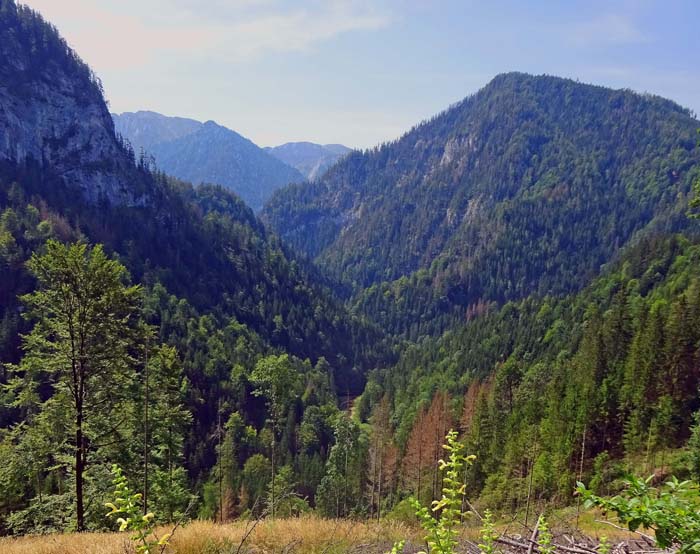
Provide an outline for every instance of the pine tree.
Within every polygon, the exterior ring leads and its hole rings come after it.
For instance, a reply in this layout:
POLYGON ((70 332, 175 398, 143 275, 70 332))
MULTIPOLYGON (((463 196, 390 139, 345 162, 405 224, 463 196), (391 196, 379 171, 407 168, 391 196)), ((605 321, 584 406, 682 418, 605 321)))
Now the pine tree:
POLYGON ((154 499, 159 512, 170 522, 185 509, 188 497, 187 480, 183 465, 183 451, 186 431, 192 419, 192 415, 185 405, 185 395, 189 384, 183 373, 183 367, 175 348, 165 345, 157 347, 149 361, 149 434, 146 440, 152 460, 153 469, 154 499))

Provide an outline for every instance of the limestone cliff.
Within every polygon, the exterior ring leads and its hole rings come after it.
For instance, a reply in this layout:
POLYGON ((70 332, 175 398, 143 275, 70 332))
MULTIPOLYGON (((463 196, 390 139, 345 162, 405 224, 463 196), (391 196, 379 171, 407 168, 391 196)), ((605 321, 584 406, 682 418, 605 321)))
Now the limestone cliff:
POLYGON ((44 172, 80 189, 90 202, 104 201, 126 204, 141 204, 145 199, 129 183, 134 167, 128 152, 115 137, 113 122, 103 96, 100 83, 88 67, 67 45, 54 28, 29 8, 16 5, 13 0, 0 0, 0 159, 18 164, 37 163, 44 172))

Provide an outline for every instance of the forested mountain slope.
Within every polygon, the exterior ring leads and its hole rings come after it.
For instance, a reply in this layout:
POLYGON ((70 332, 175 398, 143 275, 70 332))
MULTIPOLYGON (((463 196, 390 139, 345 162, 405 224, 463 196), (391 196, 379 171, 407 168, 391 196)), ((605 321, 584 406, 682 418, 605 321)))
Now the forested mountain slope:
MULTIPOLYGON (((295 417, 301 418, 307 408, 324 405, 324 425, 338 414, 337 395, 356 394, 361 388, 365 371, 392 358, 380 332, 366 322, 351 316, 324 286, 316 271, 299 262, 272 237, 238 197, 219 186, 194 186, 165 176, 118 140, 97 79, 51 26, 36 13, 9 0, 0 1, 0 193, 0 381, 4 385, 15 375, 5 365, 21 361, 20 337, 35 321, 24 320, 21 295, 33 291, 37 284, 25 264, 33 253, 44 253, 46 241, 99 243, 129 269, 131 282, 143 284, 143 318, 155 328, 154 345, 162 343, 175 347, 174 355, 158 349, 170 374, 167 394, 175 412, 177 424, 171 422, 167 459, 155 446, 151 464, 171 481, 161 489, 160 503, 172 492, 186 505, 188 489, 201 494, 218 459, 212 438, 218 422, 236 416, 249 441, 234 463, 242 466, 252 455, 266 462, 266 403, 253 395, 252 370, 266 356, 290 372, 295 417)), ((73 468, 70 463, 71 412, 61 402, 61 388, 45 374, 40 396, 13 397, 8 388, 0 388, 0 532, 39 532, 71 528, 73 468)), ((106 463, 118 460, 136 476, 143 466, 139 461, 143 370, 149 362, 134 354, 134 382, 111 384, 117 392, 130 395, 127 414, 100 414, 111 424, 106 447, 91 445, 86 492, 97 507, 109 482, 106 463)), ((304 451, 322 471, 332 439, 332 430, 304 451)), ((88 526, 105 526, 102 508, 87 514, 88 526)), ((209 512, 218 500, 202 498, 198 508, 209 512)), ((245 510, 257 499, 251 494, 240 509, 245 510)), ((292 436, 301 421, 289 419, 292 436)), ((284 458, 291 464, 297 455, 290 449, 284 458)), ((238 496, 241 484, 237 482, 231 493, 238 496)))
POLYGON ((415 128, 396 141, 368 151, 351 153, 316 183, 292 186, 277 192, 264 209, 263 218, 289 243, 356 288, 355 302, 391 330, 413 338, 439 330, 475 311, 484 303, 520 298, 533 293, 562 293, 583 287, 620 248, 644 229, 674 230, 686 224, 680 215, 693 177, 688 173, 700 157, 695 138, 698 122, 688 111, 667 100, 624 90, 612 90, 559 78, 512 73, 500 75, 479 92, 415 128))
POLYGON ((125 185, 135 172, 135 167, 114 137, 113 124, 103 99, 100 81, 66 44, 53 29, 24 9, 17 10, 12 2, 3 1, 0 5, 0 136, 0 160, 5 164, 28 163, 80 188, 82 196, 94 202, 115 202, 134 205, 142 202, 144 193, 135 182, 130 186, 125 185))
POLYGON ((134 161, 134 153, 118 142, 96 78, 49 25, 33 12, 4 1, 2 15, 2 71, 13 85, 3 87, 4 100, 0 105, 3 142, 13 149, 1 151, 5 194, 14 179, 28 200, 36 194, 71 227, 95 241, 104 242, 127 262, 136 280, 161 281, 172 292, 189 299, 197 308, 220 306, 269 337, 274 329, 273 314, 282 316, 282 325, 291 332, 290 340, 309 350, 304 354, 313 357, 321 355, 297 325, 314 311, 316 302, 321 302, 322 313, 334 314, 332 297, 316 289, 309 274, 270 237, 252 213, 237 197, 216 186, 196 188, 167 178, 150 168, 147 160, 134 161), (22 123, 32 121, 32 132, 22 136, 22 123), (285 314, 284 303, 291 311, 285 314))
POLYGON ((700 378, 700 245, 678 235, 644 239, 577 295, 533 297, 499 306, 492 305, 478 318, 435 339, 427 339, 405 350, 395 368, 374 375, 356 406, 362 417, 375 417, 380 403, 388 404, 395 429, 396 447, 402 454, 397 481, 400 490, 428 498, 435 494, 433 459, 439 455, 444 429, 461 428, 468 450, 477 458, 468 474, 470 491, 486 503, 520 510, 528 499, 554 499, 563 504, 570 502, 576 479, 589 483, 601 493, 615 490, 614 481, 629 471, 632 463, 643 473, 688 475, 687 459, 668 459, 668 450, 685 445, 700 404, 697 394, 700 378))
POLYGON ((167 174, 195 184, 205 183, 222 185, 236 193, 250 206, 257 211, 275 190, 291 183, 304 181, 303 175, 293 167, 281 161, 236 132, 211 121, 202 123, 189 119, 165 116, 154 112, 140 112, 113 115, 118 133, 129 141, 138 154, 141 149, 154 157, 156 166, 167 174))

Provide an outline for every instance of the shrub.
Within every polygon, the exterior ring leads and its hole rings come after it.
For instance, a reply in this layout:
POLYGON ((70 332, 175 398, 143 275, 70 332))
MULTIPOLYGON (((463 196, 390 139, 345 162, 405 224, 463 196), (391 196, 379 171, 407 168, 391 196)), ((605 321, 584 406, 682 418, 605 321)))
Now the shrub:
POLYGON ((640 528, 653 530, 658 546, 665 549, 675 547, 683 554, 690 553, 700 553, 700 496, 698 486, 688 481, 679 482, 675 476, 660 488, 652 487, 653 475, 646 479, 635 477, 628 478, 626 491, 622 494, 609 499, 599 497, 579 482, 576 490, 583 497, 586 508, 596 506, 607 512, 614 512, 620 521, 628 526, 632 532, 640 528))

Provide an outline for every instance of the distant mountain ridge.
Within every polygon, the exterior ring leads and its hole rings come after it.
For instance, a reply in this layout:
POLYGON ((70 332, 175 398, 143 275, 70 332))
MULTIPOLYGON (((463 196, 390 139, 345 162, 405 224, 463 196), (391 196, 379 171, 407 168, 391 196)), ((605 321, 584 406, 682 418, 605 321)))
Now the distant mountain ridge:
POLYGON ((142 149, 147 151, 152 147, 157 144, 174 140, 196 132, 203 124, 193 119, 177 117, 170 117, 151 111, 139 111, 135 112, 112 113, 116 132, 127 138, 137 153, 142 149))
POLYGON ((204 123, 191 119, 165 116, 156 112, 140 111, 113 115, 116 131, 130 142, 138 155, 141 149, 154 157, 157 167, 169 175, 195 183, 208 183, 219 184, 235 192, 250 206, 257 211, 275 190, 288 184, 303 181, 304 177, 299 171, 269 154, 249 140, 234 131, 210 121, 204 123))
POLYGON ((323 145, 309 142, 290 142, 274 147, 265 147, 266 151, 287 164, 299 170, 307 179, 312 181, 317 179, 330 167, 345 155, 353 150, 341 144, 327 144, 323 145))

